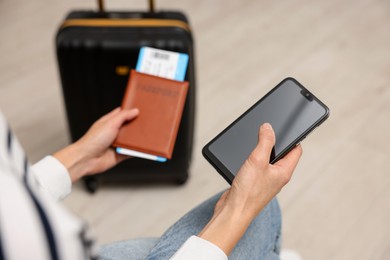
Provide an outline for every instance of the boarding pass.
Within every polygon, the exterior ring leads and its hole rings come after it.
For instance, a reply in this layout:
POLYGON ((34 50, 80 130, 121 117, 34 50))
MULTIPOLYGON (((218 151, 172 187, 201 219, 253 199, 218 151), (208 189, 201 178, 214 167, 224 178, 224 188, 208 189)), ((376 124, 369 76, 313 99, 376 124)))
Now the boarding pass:
POLYGON ((184 81, 186 73, 188 62, 188 54, 169 51, 148 47, 141 47, 136 67, 136 71, 152 75, 174 80, 180 81, 184 81))

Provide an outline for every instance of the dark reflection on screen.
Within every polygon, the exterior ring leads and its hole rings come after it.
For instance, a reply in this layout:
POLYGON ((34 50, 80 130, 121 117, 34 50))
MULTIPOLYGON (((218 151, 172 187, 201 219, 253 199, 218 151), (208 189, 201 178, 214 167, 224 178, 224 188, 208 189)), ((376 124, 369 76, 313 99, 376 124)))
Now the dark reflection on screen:
MULTIPOLYGON (((275 158, 276 154, 282 152, 282 151, 291 141, 291 134, 290 129, 296 129, 298 122, 302 121, 300 120, 299 120, 301 115, 307 106, 308 104, 307 100, 304 98, 298 101, 295 106, 291 111, 286 111, 287 115, 286 116, 287 120, 283 122, 283 123, 280 127, 280 132, 279 130, 275 146, 276 147, 276 151, 272 150, 271 157, 270 161, 271 161, 275 158)), ((300 137, 298 133, 294 134, 298 137, 300 137)))

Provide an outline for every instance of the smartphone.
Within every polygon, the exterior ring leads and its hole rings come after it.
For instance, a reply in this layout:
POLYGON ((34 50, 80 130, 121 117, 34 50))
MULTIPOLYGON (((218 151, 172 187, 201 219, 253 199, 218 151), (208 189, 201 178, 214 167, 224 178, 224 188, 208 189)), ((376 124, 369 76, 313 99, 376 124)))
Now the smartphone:
POLYGON ((271 124, 275 132, 276 138, 276 143, 272 151, 270 158, 270 163, 272 164, 279 160, 304 139, 311 132, 329 117, 329 108, 294 78, 287 78, 282 81, 213 139, 202 149, 202 154, 211 165, 231 184, 238 171, 258 143, 258 134, 259 128, 262 124, 267 122, 271 124))

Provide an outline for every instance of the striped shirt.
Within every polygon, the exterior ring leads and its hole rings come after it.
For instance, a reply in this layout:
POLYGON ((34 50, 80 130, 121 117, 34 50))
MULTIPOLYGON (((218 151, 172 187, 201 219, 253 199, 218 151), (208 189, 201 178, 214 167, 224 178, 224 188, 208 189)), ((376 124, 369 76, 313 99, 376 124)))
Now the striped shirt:
MULTIPOLYGON (((97 259, 97 248, 88 230, 86 223, 69 212, 58 201, 70 193, 71 189, 71 181, 66 168, 58 161, 54 157, 48 156, 30 168, 23 150, 0 112, 0 259, 69 259, 73 260, 80 259, 97 259)), ((216 246, 196 236, 191 236, 171 259, 177 260, 206 259, 227 260, 226 255, 216 246)))

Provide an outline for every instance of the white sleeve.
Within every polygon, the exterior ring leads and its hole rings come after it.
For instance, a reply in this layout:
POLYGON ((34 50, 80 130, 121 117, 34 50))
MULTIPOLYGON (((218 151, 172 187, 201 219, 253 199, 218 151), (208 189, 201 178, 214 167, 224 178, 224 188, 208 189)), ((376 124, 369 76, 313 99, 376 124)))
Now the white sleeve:
POLYGON ((210 259, 217 260, 227 260, 228 258, 226 255, 219 247, 208 241, 196 236, 191 236, 180 248, 170 260, 206 260, 210 259))
POLYGON ((47 157, 35 165, 33 173, 23 150, 0 111, 0 243, 0 259, 60 259, 64 260, 87 259, 97 259, 97 249, 84 221, 74 216, 59 203, 51 197, 58 198, 65 196, 70 191, 71 181, 64 166, 52 157, 47 157))
POLYGON ((57 159, 52 156, 47 156, 32 166, 32 171, 34 176, 37 181, 39 186, 47 193, 56 200, 64 199, 71 191, 71 187, 72 185, 71 181, 70 176, 67 170, 57 159))

